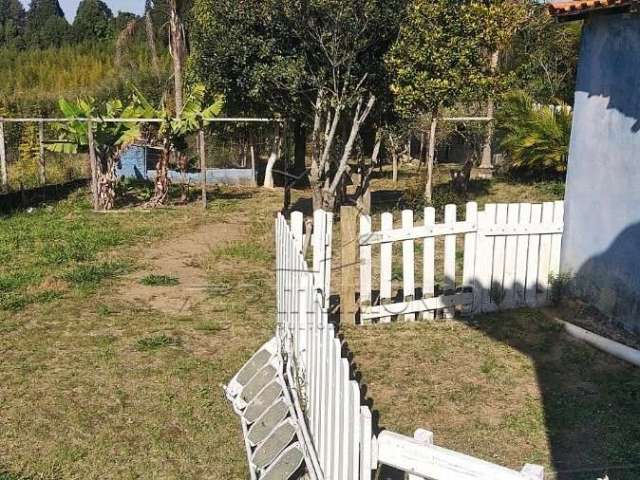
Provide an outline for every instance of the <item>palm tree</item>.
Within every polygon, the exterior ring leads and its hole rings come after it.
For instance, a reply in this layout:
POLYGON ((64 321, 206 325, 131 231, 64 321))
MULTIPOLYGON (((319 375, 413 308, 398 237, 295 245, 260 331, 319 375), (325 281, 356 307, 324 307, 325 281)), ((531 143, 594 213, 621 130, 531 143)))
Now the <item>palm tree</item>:
POLYGON ((525 171, 529 174, 561 174, 566 172, 571 128, 572 116, 571 108, 561 101, 554 105, 540 105, 535 103, 531 96, 524 92, 518 91, 509 94, 504 97, 496 117, 498 131, 501 139, 500 145, 509 158, 509 165, 513 170, 525 171))

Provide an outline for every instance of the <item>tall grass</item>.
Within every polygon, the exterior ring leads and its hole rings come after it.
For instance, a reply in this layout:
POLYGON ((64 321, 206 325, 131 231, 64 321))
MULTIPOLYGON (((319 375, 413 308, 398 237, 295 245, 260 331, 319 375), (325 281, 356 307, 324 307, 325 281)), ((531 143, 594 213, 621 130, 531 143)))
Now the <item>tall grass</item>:
POLYGON ((25 108, 43 108, 42 105, 57 101, 59 97, 73 98, 87 96, 101 97, 118 96, 127 92, 129 81, 148 86, 156 82, 151 66, 151 62, 146 49, 141 45, 128 50, 123 68, 118 67, 115 62, 115 47, 110 43, 92 43, 66 46, 41 50, 33 49, 24 50, 6 49, 0 50, 0 69, 3 73, 3 80, 0 84, 0 97, 6 105, 15 105, 25 108))

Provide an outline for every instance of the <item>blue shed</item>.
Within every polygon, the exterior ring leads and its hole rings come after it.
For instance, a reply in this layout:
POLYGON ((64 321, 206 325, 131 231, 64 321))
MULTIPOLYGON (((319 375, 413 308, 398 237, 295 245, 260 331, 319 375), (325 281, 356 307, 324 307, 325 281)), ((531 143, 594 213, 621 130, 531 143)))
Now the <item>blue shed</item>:
POLYGON ((147 162, 149 147, 145 145, 136 145, 138 144, 130 146, 121 154, 117 169, 117 176, 120 178, 131 178, 141 180, 148 180, 148 173, 147 162))
POLYGON ((551 2, 549 10, 560 21, 584 19, 574 107, 574 115, 569 155, 565 204, 565 227, 562 249, 562 269, 575 275, 576 292, 608 316, 632 330, 640 331, 640 17, 632 0, 583 0, 551 2))
MULTIPOLYGON (((140 180, 153 180, 155 176, 155 167, 161 153, 160 149, 146 145, 135 144, 130 146, 121 154, 116 173, 119 178, 128 178, 140 180)), ((206 184, 239 185, 255 186, 256 182, 256 173, 255 168, 206 168, 206 184)), ((202 180, 202 175, 200 171, 191 171, 183 175, 180 171, 170 170, 169 177, 172 182, 177 183, 187 182, 199 184, 202 180)))

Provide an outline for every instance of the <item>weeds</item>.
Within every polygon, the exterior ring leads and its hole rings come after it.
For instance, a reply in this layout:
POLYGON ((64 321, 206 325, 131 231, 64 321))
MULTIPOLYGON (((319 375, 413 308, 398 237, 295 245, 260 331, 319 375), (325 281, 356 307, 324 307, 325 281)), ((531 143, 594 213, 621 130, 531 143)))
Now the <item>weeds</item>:
POLYGON ((160 334, 160 335, 145 337, 138 340, 135 345, 136 350, 143 352, 148 351, 152 351, 157 350, 161 348, 180 345, 179 339, 165 335, 166 334, 160 334))
POLYGON ((98 264, 85 264, 79 265, 62 275, 62 278, 78 287, 86 289, 92 289, 96 287, 104 280, 118 276, 128 272, 131 266, 128 263, 120 261, 102 262, 98 264))
POLYGON ((568 297, 570 293, 570 287, 574 277, 570 272, 568 273, 551 274, 549 277, 550 289, 550 303, 554 306, 560 305, 564 299, 568 297))
POLYGON ((140 279, 139 282, 140 284, 148 286, 175 286, 180 283, 178 278, 172 276, 164 275, 160 275, 150 274, 140 279))

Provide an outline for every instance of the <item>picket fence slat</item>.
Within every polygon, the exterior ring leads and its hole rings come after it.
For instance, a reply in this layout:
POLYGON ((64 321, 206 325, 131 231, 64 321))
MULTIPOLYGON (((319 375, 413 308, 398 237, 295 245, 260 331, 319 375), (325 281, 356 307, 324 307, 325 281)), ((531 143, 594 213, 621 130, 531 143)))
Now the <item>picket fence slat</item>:
MULTIPOLYGON (((380 304, 383 305, 387 303, 391 297, 392 289, 392 243, 383 243, 380 248, 380 304)), ((382 230, 391 230, 393 227, 393 214, 386 212, 381 215, 381 226, 382 230)), ((383 323, 389 323, 392 319, 389 317, 383 317, 379 320, 383 323)))
POLYGON ((352 411, 349 407, 350 390, 349 379, 349 364, 347 359, 341 358, 341 379, 342 385, 341 389, 342 395, 342 403, 341 415, 342 419, 341 426, 341 451, 340 453, 342 461, 340 478, 349 479, 352 467, 351 462, 352 457, 350 452, 351 442, 350 443, 353 420, 351 417, 352 411))
MULTIPOLYGON (((556 233, 552 235, 551 259, 550 264, 550 275, 558 275, 560 271, 561 249, 562 233, 556 233)), ((558 226, 562 226, 564 221, 564 202, 560 201, 556 201, 554 204, 554 214, 553 223, 558 226)))
MULTIPOLYGON (((410 239, 403 241, 402 247, 403 271, 403 285, 404 301, 412 301, 415 297, 415 290, 414 267, 415 262, 414 257, 414 241, 410 239)), ((402 210, 402 227, 405 229, 413 229, 413 210, 402 210)), ((404 318, 407 321, 415 321, 415 314, 406 314, 404 318)))
MULTIPOLYGON (((550 234, 542 234, 540 241, 540 251, 538 281, 539 288, 537 305, 541 305, 546 303, 549 280, 551 256, 552 238, 550 234)), ((554 209, 554 202, 543 202, 542 217, 542 223, 550 223, 553 221, 554 209)))
MULTIPOLYGON (((372 301, 372 247, 369 245, 362 245, 360 248, 360 305, 365 306, 365 307, 371 305, 372 301)), ((360 234, 361 238, 369 234, 372 230, 371 217, 367 215, 360 216, 360 234)))
POLYGON ((302 252, 304 241, 303 229, 304 227, 304 213, 297 211, 291 213, 291 217, 290 221, 291 225, 291 230, 295 240, 295 244, 298 250, 302 252))
MULTIPOLYGON (((476 270, 476 260, 477 232, 471 232, 464 235, 463 268, 462 284, 463 288, 471 288, 474 292, 476 288, 475 268, 476 270)), ((473 202, 468 202, 466 206, 466 212, 465 217, 467 222, 478 223, 478 216, 477 203, 473 202)), ((463 308, 463 313, 470 313, 473 308, 473 304, 463 308)), ((474 302, 475 304, 475 295, 474 302)))
MULTIPOLYGON (((514 306, 521 306, 525 304, 526 292, 527 262, 528 257, 529 239, 529 235, 520 235, 517 239, 517 248, 516 269, 514 283, 514 306)), ((520 203, 519 220, 519 225, 530 225, 531 219, 531 203, 520 203)))
MULTIPOLYGON (((444 280, 443 284, 445 295, 450 295, 455 289, 456 261, 456 235, 445 235, 444 254, 444 280)), ((456 225, 457 209, 456 205, 451 204, 445 206, 445 226, 456 225)), ((451 308, 447 308, 443 310, 443 318, 453 318, 455 310, 451 308)))
POLYGON ((359 480, 371 480, 371 470, 375 469, 377 465, 372 464, 372 459, 373 455, 372 448, 372 417, 370 409, 368 407, 360 406, 360 444, 359 459, 360 473, 359 480))
MULTIPOLYGON (((492 272, 491 285, 490 290, 492 303, 495 308, 499 308, 504 300, 504 281, 506 238, 505 236, 497 236, 494 241, 494 250, 492 272)), ((496 211, 496 224, 502 224, 507 222, 508 204, 498 204, 496 211)))
MULTIPOLYGON (((435 296, 435 273, 434 269, 435 263, 435 237, 426 237, 423 241, 423 298, 427 299, 435 296)), ((435 223, 435 209, 432 207, 428 207, 424 209, 424 228, 432 228, 435 223)), ((424 320, 431 320, 435 318, 435 313, 432 311, 426 311, 423 315, 424 320)))
MULTIPOLYGON (((483 240, 482 247, 478 250, 484 254, 479 253, 479 257, 482 263, 482 269, 481 276, 482 280, 481 305, 480 311, 490 311, 493 307, 491 296, 493 266, 494 262, 494 251, 495 237, 480 235, 483 240)), ((496 222, 497 204, 486 204, 483 219, 484 222, 483 227, 488 228, 492 227, 496 222)))
POLYGON ((361 425, 359 420, 360 412, 360 392, 358 383, 355 381, 350 381, 350 409, 351 407, 350 440, 351 448, 350 455, 351 471, 350 478, 353 480, 358 480, 359 474, 360 437, 360 431, 361 425))
MULTIPOLYGON (((540 253, 540 234, 532 234, 529 238, 528 260, 527 267, 526 301, 527 306, 537 306, 538 278, 538 273, 540 253)), ((542 204, 532 205, 531 220, 532 224, 541 223, 542 219, 542 204)))
MULTIPOLYGON (((517 236, 510 235, 506 237, 505 244, 505 261, 503 286, 504 292, 503 307, 512 307, 515 303, 515 282, 516 270, 517 248, 517 236)), ((507 211, 507 225, 518 226, 520 205, 515 203, 508 204, 507 211)))

